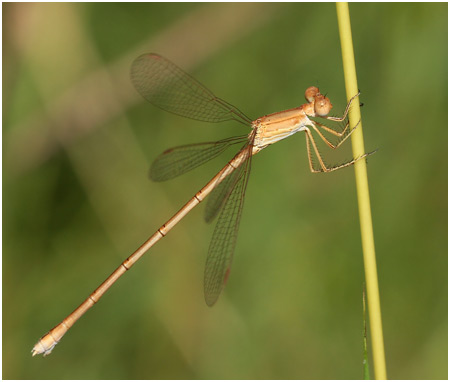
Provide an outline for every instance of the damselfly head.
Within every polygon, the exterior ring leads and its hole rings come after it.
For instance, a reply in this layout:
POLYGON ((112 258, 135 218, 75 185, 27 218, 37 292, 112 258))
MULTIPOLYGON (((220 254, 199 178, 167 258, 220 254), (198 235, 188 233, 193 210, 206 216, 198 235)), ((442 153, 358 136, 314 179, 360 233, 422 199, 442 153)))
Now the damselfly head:
POLYGON ((320 92, 318 88, 314 86, 310 86, 312 87, 307 88, 305 92, 305 96, 306 100, 310 103, 313 102, 316 96, 316 95, 320 94, 320 92))
POLYGON ((324 117, 328 115, 332 108, 333 107, 329 99, 323 95, 319 93, 320 94, 317 94, 315 98, 315 102, 314 106, 316 115, 322 117, 324 117))

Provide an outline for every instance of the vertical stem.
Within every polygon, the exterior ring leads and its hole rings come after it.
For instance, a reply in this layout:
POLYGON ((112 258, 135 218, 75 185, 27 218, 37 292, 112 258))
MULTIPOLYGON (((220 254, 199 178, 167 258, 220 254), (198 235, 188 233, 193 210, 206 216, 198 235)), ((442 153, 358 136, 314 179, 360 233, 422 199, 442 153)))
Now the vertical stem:
MULTIPOLYGON (((372 344, 375 379, 386 379, 386 372, 384 346, 378 283, 375 252, 368 184, 366 161, 362 160, 355 163, 355 173, 363 252, 368 305, 372 344)), ((336 3, 342 53, 347 99, 349 99, 358 92, 356 73, 352 39, 348 3, 336 3)), ((365 153, 361 120, 359 127, 352 136, 352 142, 353 156, 357 157, 365 153)), ((354 126, 361 119, 359 99, 356 99, 349 113, 350 126, 354 126)))

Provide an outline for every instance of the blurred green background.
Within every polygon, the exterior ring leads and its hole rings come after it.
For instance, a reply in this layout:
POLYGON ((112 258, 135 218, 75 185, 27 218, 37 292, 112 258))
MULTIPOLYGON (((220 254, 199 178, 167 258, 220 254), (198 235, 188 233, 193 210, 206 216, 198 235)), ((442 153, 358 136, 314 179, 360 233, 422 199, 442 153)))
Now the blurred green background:
MULTIPOLYGON (((210 124, 184 119, 159 110, 142 100, 129 83, 129 68, 133 59, 144 52, 159 52, 192 74, 218 95, 237 106, 252 118, 303 104, 304 88, 316 84, 331 98, 337 115, 346 104, 335 4, 37 4, 3 3, 3 379, 362 379, 362 289, 364 278, 353 169, 318 175, 309 172, 303 135, 298 134, 255 156, 230 281, 216 306, 210 310, 203 301, 203 267, 213 227, 203 222, 203 206, 198 207, 107 293, 101 302, 76 324, 48 358, 31 357, 30 351, 36 340, 72 311, 133 251, 212 177, 234 153, 230 152, 202 168, 167 183, 151 183, 146 175, 151 161, 167 147, 228 137, 246 133, 238 123, 210 124)), ((447 75, 447 4, 350 4, 366 149, 380 149, 368 162, 385 340, 388 377, 392 379, 447 379, 447 75)), ((339 153, 340 160, 350 157, 349 145, 339 153)))

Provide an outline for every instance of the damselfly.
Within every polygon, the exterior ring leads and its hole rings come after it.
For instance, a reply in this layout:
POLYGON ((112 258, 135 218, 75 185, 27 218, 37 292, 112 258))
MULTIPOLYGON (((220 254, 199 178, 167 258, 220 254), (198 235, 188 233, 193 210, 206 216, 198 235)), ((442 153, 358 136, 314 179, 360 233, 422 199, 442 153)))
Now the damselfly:
POLYGON ((154 181, 164 181, 180 175, 214 158, 231 146, 241 145, 240 150, 212 179, 130 256, 73 312, 58 325, 41 338, 32 350, 33 355, 40 354, 48 355, 71 326, 102 297, 104 293, 152 247, 155 243, 161 239, 196 206, 210 194, 206 208, 205 220, 210 221, 219 215, 208 252, 204 276, 204 291, 206 303, 211 306, 216 302, 229 276, 251 165, 252 157, 268 146, 301 131, 305 133, 308 160, 311 172, 330 172, 349 166, 372 153, 368 153, 336 166, 327 166, 318 149, 313 132, 332 149, 339 147, 352 133, 358 125, 350 127, 347 116, 351 105, 360 94, 357 94, 350 99, 342 117, 332 117, 328 115, 332 107, 330 100, 320 93, 319 89, 313 86, 306 89, 305 97, 308 102, 296 108, 271 114, 252 120, 237 108, 215 95, 192 77, 166 59, 156 54, 146 54, 137 58, 133 63, 131 69, 131 79, 138 92, 151 103, 168 112, 196 120, 210 122, 236 121, 251 129, 248 134, 223 140, 176 147, 165 151, 156 159, 151 167, 150 176, 154 181), (326 126, 326 122, 337 123, 338 127, 326 126), (318 162, 315 166, 314 156, 318 162))

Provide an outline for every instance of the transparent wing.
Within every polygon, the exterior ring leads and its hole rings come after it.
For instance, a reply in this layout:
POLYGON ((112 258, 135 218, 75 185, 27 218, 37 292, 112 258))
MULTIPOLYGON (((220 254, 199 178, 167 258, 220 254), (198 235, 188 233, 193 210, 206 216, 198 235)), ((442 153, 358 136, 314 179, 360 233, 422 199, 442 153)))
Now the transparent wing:
POLYGON ((230 182, 227 188, 231 186, 231 191, 225 201, 212 237, 209 249, 205 268, 204 281, 204 288, 205 300, 208 306, 212 306, 217 300, 228 278, 236 242, 243 205, 246 188, 250 171, 252 146, 248 145, 246 149, 248 150, 248 156, 244 163, 229 176, 230 182))
POLYGON ((164 110, 178 115, 197 120, 211 122, 218 122, 231 120, 235 120, 246 125, 251 125, 252 120, 234 106, 217 97, 209 90, 188 74, 166 59, 156 54, 145 54, 134 60, 131 69, 131 80, 137 91, 147 100, 154 105, 164 110))
POLYGON ((221 182, 211 193, 207 198, 204 216, 205 221, 208 223, 212 222, 215 218, 223 205, 232 191, 234 187, 236 181, 233 176, 229 176, 221 182))
POLYGON ((151 167, 149 172, 150 178, 154 181, 165 181, 183 174, 199 166, 216 157, 229 147, 236 144, 246 142, 249 137, 245 136, 234 137, 215 142, 209 142, 194 144, 180 146, 169 149, 164 152, 156 158, 151 167))

